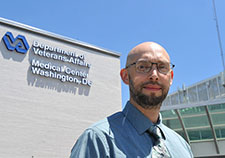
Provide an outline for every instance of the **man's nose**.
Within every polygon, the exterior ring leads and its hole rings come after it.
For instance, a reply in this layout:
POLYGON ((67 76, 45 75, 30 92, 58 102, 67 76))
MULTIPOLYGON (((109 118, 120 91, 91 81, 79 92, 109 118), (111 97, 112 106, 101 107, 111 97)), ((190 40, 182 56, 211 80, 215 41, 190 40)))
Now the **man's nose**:
POLYGON ((158 65, 154 64, 153 63, 152 68, 149 75, 149 79, 152 81, 157 81, 159 79, 158 74, 159 73, 157 67, 157 66, 158 65))

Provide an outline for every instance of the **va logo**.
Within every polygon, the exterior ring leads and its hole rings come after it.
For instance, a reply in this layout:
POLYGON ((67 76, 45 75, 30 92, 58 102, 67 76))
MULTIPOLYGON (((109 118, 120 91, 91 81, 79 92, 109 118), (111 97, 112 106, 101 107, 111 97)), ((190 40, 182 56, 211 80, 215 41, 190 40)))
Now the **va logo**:
POLYGON ((24 54, 28 51, 29 47, 29 46, 25 37, 21 35, 18 35, 15 39, 13 36, 11 32, 7 32, 3 37, 3 39, 4 43, 8 50, 13 51, 15 50, 19 53, 23 53, 24 54))

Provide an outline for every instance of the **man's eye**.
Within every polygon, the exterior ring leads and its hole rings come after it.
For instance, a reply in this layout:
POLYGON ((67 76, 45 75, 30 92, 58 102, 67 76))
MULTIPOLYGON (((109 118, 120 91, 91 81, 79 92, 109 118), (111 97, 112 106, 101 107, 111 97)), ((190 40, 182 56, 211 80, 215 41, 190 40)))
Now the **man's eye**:
POLYGON ((139 65, 138 68, 140 70, 144 70, 149 68, 149 66, 147 65, 139 65))
POLYGON ((166 68, 166 66, 164 65, 160 65, 157 67, 164 69, 162 68, 166 68))
POLYGON ((163 64, 161 65, 160 66, 159 64, 158 69, 165 71, 169 70, 168 69, 168 66, 167 66, 163 64))
POLYGON ((139 69, 144 69, 146 67, 143 65, 139 65, 139 69))

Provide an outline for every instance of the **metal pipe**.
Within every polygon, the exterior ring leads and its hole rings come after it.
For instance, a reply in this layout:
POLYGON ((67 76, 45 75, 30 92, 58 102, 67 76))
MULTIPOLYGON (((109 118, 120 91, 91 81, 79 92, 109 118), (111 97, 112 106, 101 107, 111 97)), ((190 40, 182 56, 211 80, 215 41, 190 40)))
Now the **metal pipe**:
POLYGON ((184 137, 185 137, 187 142, 190 144, 190 140, 186 129, 184 123, 182 119, 179 111, 177 110, 179 109, 175 109, 175 111, 177 115, 179 120, 184 133, 184 137))
POLYGON ((205 108, 208 119, 211 129, 214 141, 216 150, 218 155, 219 153, 220 155, 220 153, 217 140, 216 138, 216 134, 215 129, 213 125, 213 124, 210 113, 209 114, 208 106, 205 106, 205 108))

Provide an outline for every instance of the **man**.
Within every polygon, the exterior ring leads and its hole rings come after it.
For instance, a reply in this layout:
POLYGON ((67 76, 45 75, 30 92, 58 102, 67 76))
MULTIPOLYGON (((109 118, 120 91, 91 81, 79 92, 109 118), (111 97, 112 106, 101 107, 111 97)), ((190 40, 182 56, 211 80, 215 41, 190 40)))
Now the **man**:
POLYGON ((127 103, 123 111, 114 114, 88 128, 78 139, 71 152, 71 158, 142 158, 146 157, 151 158, 169 157, 174 158, 189 158, 193 157, 190 147, 183 138, 173 131, 162 124, 160 109, 163 101, 166 97, 173 79, 173 69, 174 65, 171 64, 169 56, 164 48, 153 42, 145 42, 132 49, 128 55, 126 64, 126 68, 122 69, 120 73, 122 79, 125 84, 129 85, 130 95, 130 99, 127 103))

